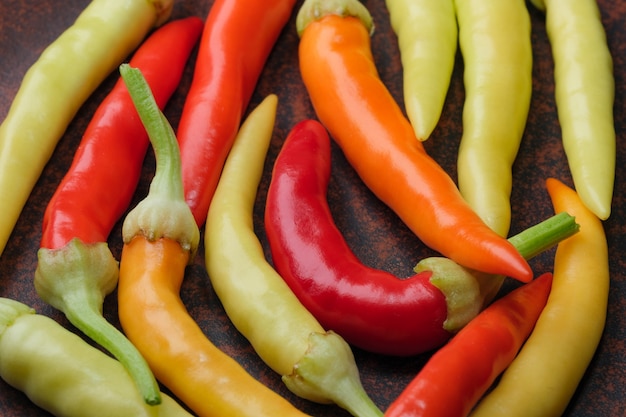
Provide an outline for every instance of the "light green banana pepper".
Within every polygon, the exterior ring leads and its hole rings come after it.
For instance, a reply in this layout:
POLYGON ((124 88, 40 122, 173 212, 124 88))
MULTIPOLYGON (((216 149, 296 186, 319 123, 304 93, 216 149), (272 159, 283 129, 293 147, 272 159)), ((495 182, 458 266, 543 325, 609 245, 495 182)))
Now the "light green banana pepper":
POLYGON ((161 392, 162 404, 153 406, 147 405, 131 377, 120 363, 47 316, 36 314, 32 308, 18 301, 7 298, 0 298, 0 377, 10 385, 25 393, 33 403, 58 417, 119 417, 123 416, 142 417, 192 417, 187 411, 169 396, 161 392))
POLYGON ((161 24, 169 18, 174 0, 92 0, 77 18, 75 22, 44 50, 38 59, 25 74, 7 115, 0 125, 0 204, 2 211, 0 218, 0 256, 31 192, 60 139, 80 107, 109 74, 136 48, 152 28, 161 24))

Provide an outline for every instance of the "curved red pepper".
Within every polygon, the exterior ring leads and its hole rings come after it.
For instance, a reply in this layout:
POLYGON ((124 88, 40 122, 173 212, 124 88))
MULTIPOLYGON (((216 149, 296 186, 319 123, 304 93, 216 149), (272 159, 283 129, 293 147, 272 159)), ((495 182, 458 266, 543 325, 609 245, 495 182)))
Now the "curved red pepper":
POLYGON ((452 335, 442 327, 447 315, 447 306, 444 294, 430 282, 431 272, 423 272, 403 280, 387 272, 370 268, 362 264, 349 247, 334 222, 326 198, 326 191, 330 176, 330 139, 324 127, 318 121, 306 120, 297 124, 289 134, 275 163, 266 201, 265 224, 274 266, 297 296, 326 329, 332 329, 351 344, 372 352, 395 355, 412 355, 441 346, 452 335))
POLYGON ((385 412, 385 417, 453 417, 466 416, 499 375, 513 360, 524 342, 531 333, 538 318, 545 306, 551 290, 552 273, 545 273, 529 283, 515 289, 495 302, 484 310, 443 347, 436 352, 385 412))
MULTIPOLYGON (((331 168, 329 135, 321 123, 315 120, 306 120, 295 125, 287 137, 273 167, 273 174, 267 193, 265 216, 265 228, 275 268, 304 306, 315 316, 325 329, 335 331, 351 344, 371 352, 400 356, 414 355, 439 347, 477 315, 486 303, 490 302, 501 281, 492 275, 466 269, 447 258, 433 257, 421 260, 414 269, 418 274, 402 279, 384 271, 368 267, 361 262, 352 251, 334 222, 326 197, 331 168)), ((578 231, 574 218, 561 212, 510 238, 511 243, 525 259, 530 259, 578 231)))
MULTIPOLYGON (((127 210, 138 183, 149 142, 145 129, 139 118, 121 77, 96 111, 84 134, 70 167, 48 204, 44 215, 41 247, 51 249, 61 248, 75 237, 85 243, 106 242, 112 229, 123 213, 127 210)), ((130 61, 131 66, 141 69, 152 89, 159 107, 163 108, 179 84, 187 60, 200 35, 203 23, 197 16, 173 21, 161 27, 145 40, 130 61)))
POLYGON ((199 49, 193 80, 184 105, 177 132, 181 155, 185 197, 199 227, 205 222, 209 206, 220 176, 226 158, 238 131, 242 116, 246 109, 266 60, 284 26, 290 17, 296 0, 216 0, 212 6, 206 21, 199 49))

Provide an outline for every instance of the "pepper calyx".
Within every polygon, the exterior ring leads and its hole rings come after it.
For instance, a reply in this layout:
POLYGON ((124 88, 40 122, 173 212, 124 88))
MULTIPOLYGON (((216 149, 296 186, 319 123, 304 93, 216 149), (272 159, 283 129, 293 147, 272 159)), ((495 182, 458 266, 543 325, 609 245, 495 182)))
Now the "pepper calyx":
POLYGON ((21 316, 29 314, 35 314, 35 310, 25 304, 13 299, 2 297, 0 297, 0 337, 3 335, 5 330, 9 327, 21 316))
POLYGON ((183 201, 173 201, 169 198, 149 193, 126 217, 122 227, 122 235, 124 243, 129 243, 136 235, 143 235, 150 241, 155 241, 161 238, 168 238, 178 242, 184 250, 188 251, 192 255, 190 259, 195 255, 199 244, 199 230, 188 205, 183 201))
POLYGON ((292 374, 283 376, 282 380, 290 391, 303 398, 320 403, 334 403, 358 417, 380 417, 384 414, 372 401, 366 393, 361 383, 359 373, 354 361, 354 357, 351 349, 347 342, 340 336, 332 331, 328 331, 324 333, 312 332, 309 336, 309 346, 303 357, 294 366, 292 374))
POLYGON ((371 36, 374 32, 375 28, 371 14, 365 6, 357 0, 305 0, 298 12, 296 18, 296 27, 298 35, 301 36, 307 26, 312 22, 332 14, 344 17, 352 16, 361 20, 371 36))
POLYGON ((35 273, 34 286, 41 299, 58 310, 65 312, 68 306, 67 295, 79 292, 85 295, 87 302, 95 310, 100 310, 105 296, 113 291, 117 284, 119 275, 118 264, 110 251, 106 242, 100 242, 92 244, 86 244, 77 238, 73 238, 65 246, 56 249, 40 248, 38 252, 38 264, 35 273))
POLYGON ((429 281, 444 294, 447 307, 447 317, 443 324, 443 328, 448 331, 454 333, 463 327, 481 311, 483 304, 484 297, 481 293, 481 287, 479 282, 474 275, 477 272, 468 269, 445 257, 430 257, 422 260, 414 267, 414 271, 418 273, 430 271, 432 274, 429 281))
POLYGON ((127 214, 122 227, 123 242, 128 243, 136 236, 141 234, 151 241, 155 241, 161 238, 169 238, 179 243, 183 249, 190 253, 190 263, 199 247, 200 233, 190 208, 185 201, 182 183, 181 160, 177 139, 171 125, 159 108, 149 86, 140 70, 123 63, 119 70, 140 118, 148 134, 156 159, 156 170, 147 196, 127 214))
POLYGON ((42 300, 64 313, 68 320, 78 329, 99 345, 112 354, 127 370, 135 382, 146 403, 152 405, 161 404, 161 396, 158 384, 147 363, 132 343, 114 326, 103 317, 102 312, 104 297, 115 289, 119 275, 118 263, 111 253, 106 242, 87 244, 75 237, 61 248, 55 249, 41 248, 38 252, 38 261, 34 283, 36 291, 42 300))

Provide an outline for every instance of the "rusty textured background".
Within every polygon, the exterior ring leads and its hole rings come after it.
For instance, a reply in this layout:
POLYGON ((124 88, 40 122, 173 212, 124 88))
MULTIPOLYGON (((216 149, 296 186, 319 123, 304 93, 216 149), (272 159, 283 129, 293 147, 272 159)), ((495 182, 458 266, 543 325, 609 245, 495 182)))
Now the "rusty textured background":
MULTIPOLYGON (((623 254, 626 250, 623 236, 626 226, 626 200, 624 184, 626 149, 621 143, 626 137, 626 105, 624 99, 626 87, 626 3, 622 0, 598 0, 614 61, 616 85, 615 116, 618 143, 615 196, 612 216, 605 224, 610 251, 612 283, 606 329, 597 353, 567 411, 567 417, 626 416, 626 268, 623 254)), ((543 185, 546 177, 554 176, 571 185, 571 179, 560 141, 560 131, 555 112, 552 60, 543 15, 529 6, 533 26, 532 39, 534 48, 533 95, 527 128, 514 169, 513 209, 511 233, 516 233, 552 214, 552 206, 543 185)), ((433 254, 396 217, 365 188, 337 148, 333 146, 333 174, 329 191, 329 200, 338 225, 364 263, 391 271, 399 276, 407 276, 418 259, 433 254)), ((81 109, 63 137, 31 195, 0 261, 0 296, 16 298, 33 306, 38 312, 52 317, 71 329, 63 315, 39 300, 32 285, 41 233, 41 220, 46 204, 69 165, 82 133, 96 107, 112 86, 117 76, 112 74, 81 109)), ((44 48, 69 26, 89 0, 3 0, 0 4, 0 118, 4 118, 24 73, 44 48)), ((260 361, 248 343, 231 324, 212 289, 205 271, 202 247, 193 264, 188 268, 181 294, 190 312, 214 343, 238 360, 251 374, 287 398, 299 408, 315 416, 349 416, 336 406, 313 404, 293 396, 282 384, 278 376, 260 361)), ((260 239, 267 246, 262 226, 263 205, 271 167, 284 138, 295 123, 314 114, 298 72, 297 43, 293 15, 268 60, 251 103, 254 107, 268 92, 279 95, 278 118, 255 211, 255 222, 260 239)), ((389 358, 354 350, 365 388, 379 406, 384 410, 420 369, 429 355, 407 358, 389 358)), ((462 130, 461 115, 463 102, 462 61, 459 55, 440 124, 426 145, 427 150, 456 179, 456 155, 462 130)), ((383 0, 366 0, 366 4, 374 16, 377 28, 371 43, 381 76, 401 105, 401 67, 397 45, 383 0)), ((0 415, 6 417, 50 415, 35 406, 21 393, 0 380, 0 415)), ((182 83, 165 111, 169 119, 176 126, 195 63, 192 57, 182 83)), ((172 18, 194 15, 205 18, 213 1, 177 0, 172 18)), ((531 261, 536 274, 552 270, 553 251, 531 261)), ((154 168, 153 160, 148 156, 136 201, 144 196, 154 168)), ((106 317, 118 326, 115 293, 107 298, 104 308, 106 317)), ((118 258, 121 248, 119 223, 110 237, 110 247, 118 258)), ((508 281, 503 292, 515 284, 508 281)))

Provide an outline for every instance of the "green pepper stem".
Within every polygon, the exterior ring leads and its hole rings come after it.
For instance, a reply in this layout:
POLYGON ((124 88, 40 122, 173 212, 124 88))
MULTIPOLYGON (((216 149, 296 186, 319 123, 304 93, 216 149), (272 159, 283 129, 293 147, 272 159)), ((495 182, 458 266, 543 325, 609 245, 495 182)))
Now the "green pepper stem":
POLYGON ((157 168, 148 193, 152 195, 159 194, 168 199, 177 200, 183 200, 184 196, 182 184, 181 163, 178 146, 175 134, 170 124, 157 105, 151 90, 140 70, 123 63, 120 67, 120 73, 126 85, 139 116, 148 134, 154 150, 157 168))
MULTIPOLYGON (((441 257, 424 258, 414 267, 415 272, 432 271, 430 282, 445 295, 448 312, 444 325, 445 329, 451 332, 456 332, 464 326, 495 298, 506 276, 490 274, 462 267, 450 259, 441 257)), ((567 213, 563 212, 555 215, 531 227, 508 239, 527 261, 542 252, 546 251, 565 239, 578 232, 580 226, 575 222, 575 218, 567 213)))
POLYGON ((370 34, 373 34, 375 27, 372 17, 368 9, 361 3, 357 0, 305 0, 298 12, 296 18, 296 29, 299 36, 301 36, 307 26, 312 22, 320 19, 327 15, 333 14, 343 17, 352 16, 361 20, 370 34))
POLYGON ((565 212, 561 212, 531 227, 508 239, 525 259, 528 260, 545 251, 551 248, 563 240, 578 232, 579 226, 575 221, 574 217, 565 212))
POLYGON ((122 230, 124 242, 128 242, 137 235, 142 234, 149 240, 154 241, 164 237, 177 241, 183 249, 190 252, 190 262, 197 250, 200 232, 184 196, 180 152, 175 134, 167 119, 158 107, 151 90, 141 71, 126 64, 122 64, 119 69, 140 118, 148 134, 156 159, 156 169, 147 197, 138 204, 125 218, 122 230))
POLYGON ((85 297, 77 296, 65 301, 68 307, 64 312, 69 321, 87 336, 114 356, 124 367, 134 380, 145 402, 150 405, 157 405, 161 403, 160 390, 158 384, 147 363, 143 357, 121 332, 106 320, 95 307, 88 302, 85 297))
MULTIPOLYGON (((554 215, 543 221, 526 229, 518 234, 511 237, 508 240, 527 261, 541 253, 555 246, 560 242, 578 232, 579 226, 575 221, 574 217, 565 212, 554 215)), ((505 277, 476 273, 475 276, 480 286, 480 292, 483 296, 483 306, 495 298, 500 289, 505 277)))

